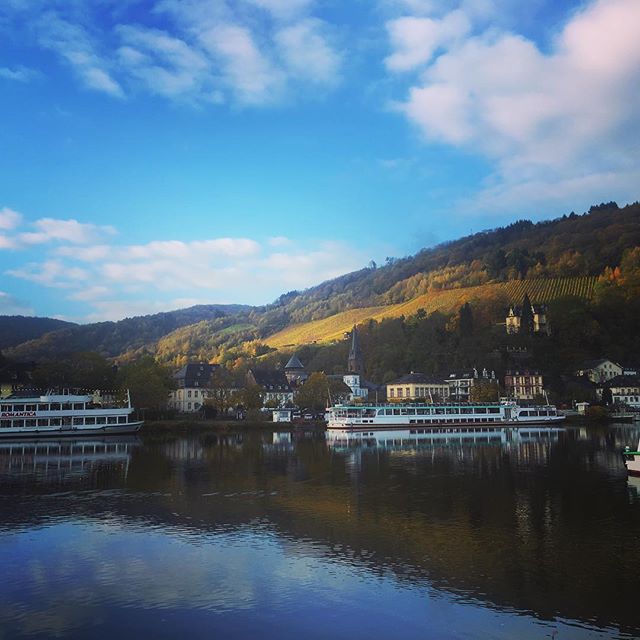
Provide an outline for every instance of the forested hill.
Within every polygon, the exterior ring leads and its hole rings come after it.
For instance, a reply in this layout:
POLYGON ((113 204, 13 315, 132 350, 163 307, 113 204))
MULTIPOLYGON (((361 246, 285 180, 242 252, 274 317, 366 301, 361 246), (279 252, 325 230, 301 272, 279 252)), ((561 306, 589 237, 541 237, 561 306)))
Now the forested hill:
POLYGON ((51 360, 73 352, 94 351, 109 357, 113 357, 149 347, 153 350, 156 342, 165 335, 181 327, 194 324, 206 320, 216 320, 248 312, 252 307, 241 305, 199 305, 185 309, 129 318, 115 322, 104 322, 85 325, 70 325, 58 330, 47 333, 37 339, 26 342, 12 349, 8 349, 6 353, 15 359, 51 360))
POLYGON ((30 340, 36 339, 49 332, 65 328, 71 328, 77 325, 73 323, 50 318, 17 316, 0 316, 0 349, 5 349, 30 340))
POLYGON ((293 291, 284 294, 272 304, 262 307, 248 307, 240 305, 211 305, 111 322, 65 328, 8 350, 7 355, 16 359, 52 359, 73 351, 97 351, 112 358, 126 353, 131 358, 144 350, 159 355, 163 361, 177 361, 188 357, 211 358, 232 347, 249 353, 267 338, 289 326, 327 318, 348 310, 396 305, 433 293, 466 287, 481 291, 483 285, 521 280, 600 276, 606 269, 620 266, 625 251, 640 246, 640 202, 620 208, 614 203, 596 205, 583 215, 572 213, 554 220, 535 223, 525 220, 504 227, 478 233, 422 251, 413 256, 399 259, 387 259, 384 265, 375 264, 299 292, 293 291))
POLYGON ((491 282, 502 282, 516 279, 600 275, 606 267, 618 266, 626 249, 640 245, 640 202, 620 208, 614 203, 597 205, 581 216, 573 213, 554 220, 533 223, 527 220, 518 221, 508 226, 482 232, 420 251, 416 255, 400 259, 388 259, 384 266, 374 266, 336 278, 302 292, 290 292, 280 297, 274 304, 255 312, 252 317, 261 336, 269 335, 289 324, 321 319, 352 308, 400 303, 430 291, 480 285, 491 282))

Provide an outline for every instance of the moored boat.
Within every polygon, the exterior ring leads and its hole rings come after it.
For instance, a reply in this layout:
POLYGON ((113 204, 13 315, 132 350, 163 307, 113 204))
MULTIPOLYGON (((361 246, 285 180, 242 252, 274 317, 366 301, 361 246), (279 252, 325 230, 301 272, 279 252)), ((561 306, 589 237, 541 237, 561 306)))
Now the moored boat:
POLYGON ((420 426, 477 426, 481 425, 508 426, 523 426, 529 424, 558 424, 566 418, 559 414, 554 405, 523 407, 511 401, 492 404, 403 404, 335 405, 327 410, 327 428, 344 430, 363 429, 404 429, 420 426))
POLYGON ((32 438, 91 435, 131 434, 140 430, 144 421, 133 419, 134 410, 131 405, 130 396, 128 391, 117 394, 108 394, 97 391, 89 394, 77 394, 49 392, 39 396, 12 396, 0 400, 0 438, 8 438, 27 437, 32 438))
POLYGON ((623 452, 623 458, 627 471, 631 475, 636 476, 640 476, 640 441, 637 448, 634 452, 628 447, 625 448, 623 452))

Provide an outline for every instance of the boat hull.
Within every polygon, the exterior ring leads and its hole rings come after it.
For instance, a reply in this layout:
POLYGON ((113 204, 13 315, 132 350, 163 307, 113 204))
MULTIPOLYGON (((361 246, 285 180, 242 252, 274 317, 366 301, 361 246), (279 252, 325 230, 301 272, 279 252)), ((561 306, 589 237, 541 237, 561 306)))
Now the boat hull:
POLYGON ((50 438, 96 436, 133 434, 139 432, 143 425, 143 421, 137 421, 125 424, 107 425, 87 425, 79 426, 74 428, 69 426, 45 427, 26 427, 4 428, 0 429, 0 439, 9 438, 14 439, 18 438, 41 439, 50 438))
POLYGON ((329 421, 327 425, 327 430, 368 431, 417 429, 432 428, 446 428, 453 427, 458 428, 463 427, 467 428, 480 427, 505 428, 534 426, 538 427, 543 426, 555 426, 562 423, 566 418, 563 416, 558 416, 549 419, 536 421, 532 420, 526 421, 522 420, 518 421, 504 421, 488 423, 474 423, 457 421, 439 422, 435 421, 428 423, 402 423, 398 422, 385 424, 377 423, 335 422, 329 421))

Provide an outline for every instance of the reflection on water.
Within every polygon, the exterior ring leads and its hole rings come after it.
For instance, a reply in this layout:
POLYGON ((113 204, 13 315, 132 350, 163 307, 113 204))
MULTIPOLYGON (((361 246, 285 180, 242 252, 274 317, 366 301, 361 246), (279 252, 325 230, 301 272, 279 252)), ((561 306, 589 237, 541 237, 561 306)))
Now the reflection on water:
POLYGON ((28 477, 36 481, 64 483, 75 477, 88 476, 100 469, 118 470, 126 479, 132 448, 141 444, 141 440, 136 436, 121 436, 117 438, 95 438, 48 440, 0 440, 0 478, 17 477, 28 477))
POLYGON ((316 432, 245 430, 233 433, 50 442, 0 443, 0 637, 97 637, 136 632, 155 636, 321 638, 329 637, 540 638, 591 638, 636 637, 640 632, 634 597, 639 585, 640 491, 627 477, 618 451, 638 440, 638 427, 599 429, 519 429, 449 433, 379 432, 357 439, 316 432))

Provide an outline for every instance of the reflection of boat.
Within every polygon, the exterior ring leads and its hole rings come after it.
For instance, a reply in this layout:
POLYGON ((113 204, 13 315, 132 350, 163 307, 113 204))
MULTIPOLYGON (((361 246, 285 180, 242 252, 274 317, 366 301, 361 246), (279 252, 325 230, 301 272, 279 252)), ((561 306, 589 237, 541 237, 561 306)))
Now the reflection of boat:
POLYGON ((625 448, 623 452, 623 457, 625 465, 629 474, 636 476, 640 476, 640 441, 637 448, 634 452, 628 447, 625 448))
POLYGON ((522 426, 529 424, 555 424, 564 420, 564 416, 560 415, 554 406, 550 405, 530 407, 521 407, 514 402, 509 401, 493 404, 396 404, 374 405, 335 405, 327 411, 327 429, 350 430, 425 428, 436 426, 441 427, 465 427, 469 425, 522 426))
POLYGON ((119 397, 98 393, 82 395, 48 393, 42 396, 5 398, 0 401, 0 438, 33 437, 83 436, 90 434, 102 435, 135 433, 142 427, 143 421, 132 420, 133 411, 128 390, 119 397))
POLYGON ((548 441, 555 439, 564 429, 556 427, 541 427, 532 425, 527 427, 515 428, 506 428, 497 426, 471 427, 437 427, 401 430, 397 429, 368 431, 342 430, 327 430, 326 435, 327 444, 334 449, 359 445, 385 447, 383 448, 398 447, 403 448, 420 446, 462 444, 503 444, 523 442, 548 441))
POLYGON ((0 444, 0 474, 13 475, 33 475, 45 479, 62 476, 75 476, 84 475, 97 466, 108 465, 124 466, 125 474, 128 468, 132 449, 140 444, 141 440, 136 436, 125 436, 118 438, 87 438, 52 440, 3 440, 0 444))

